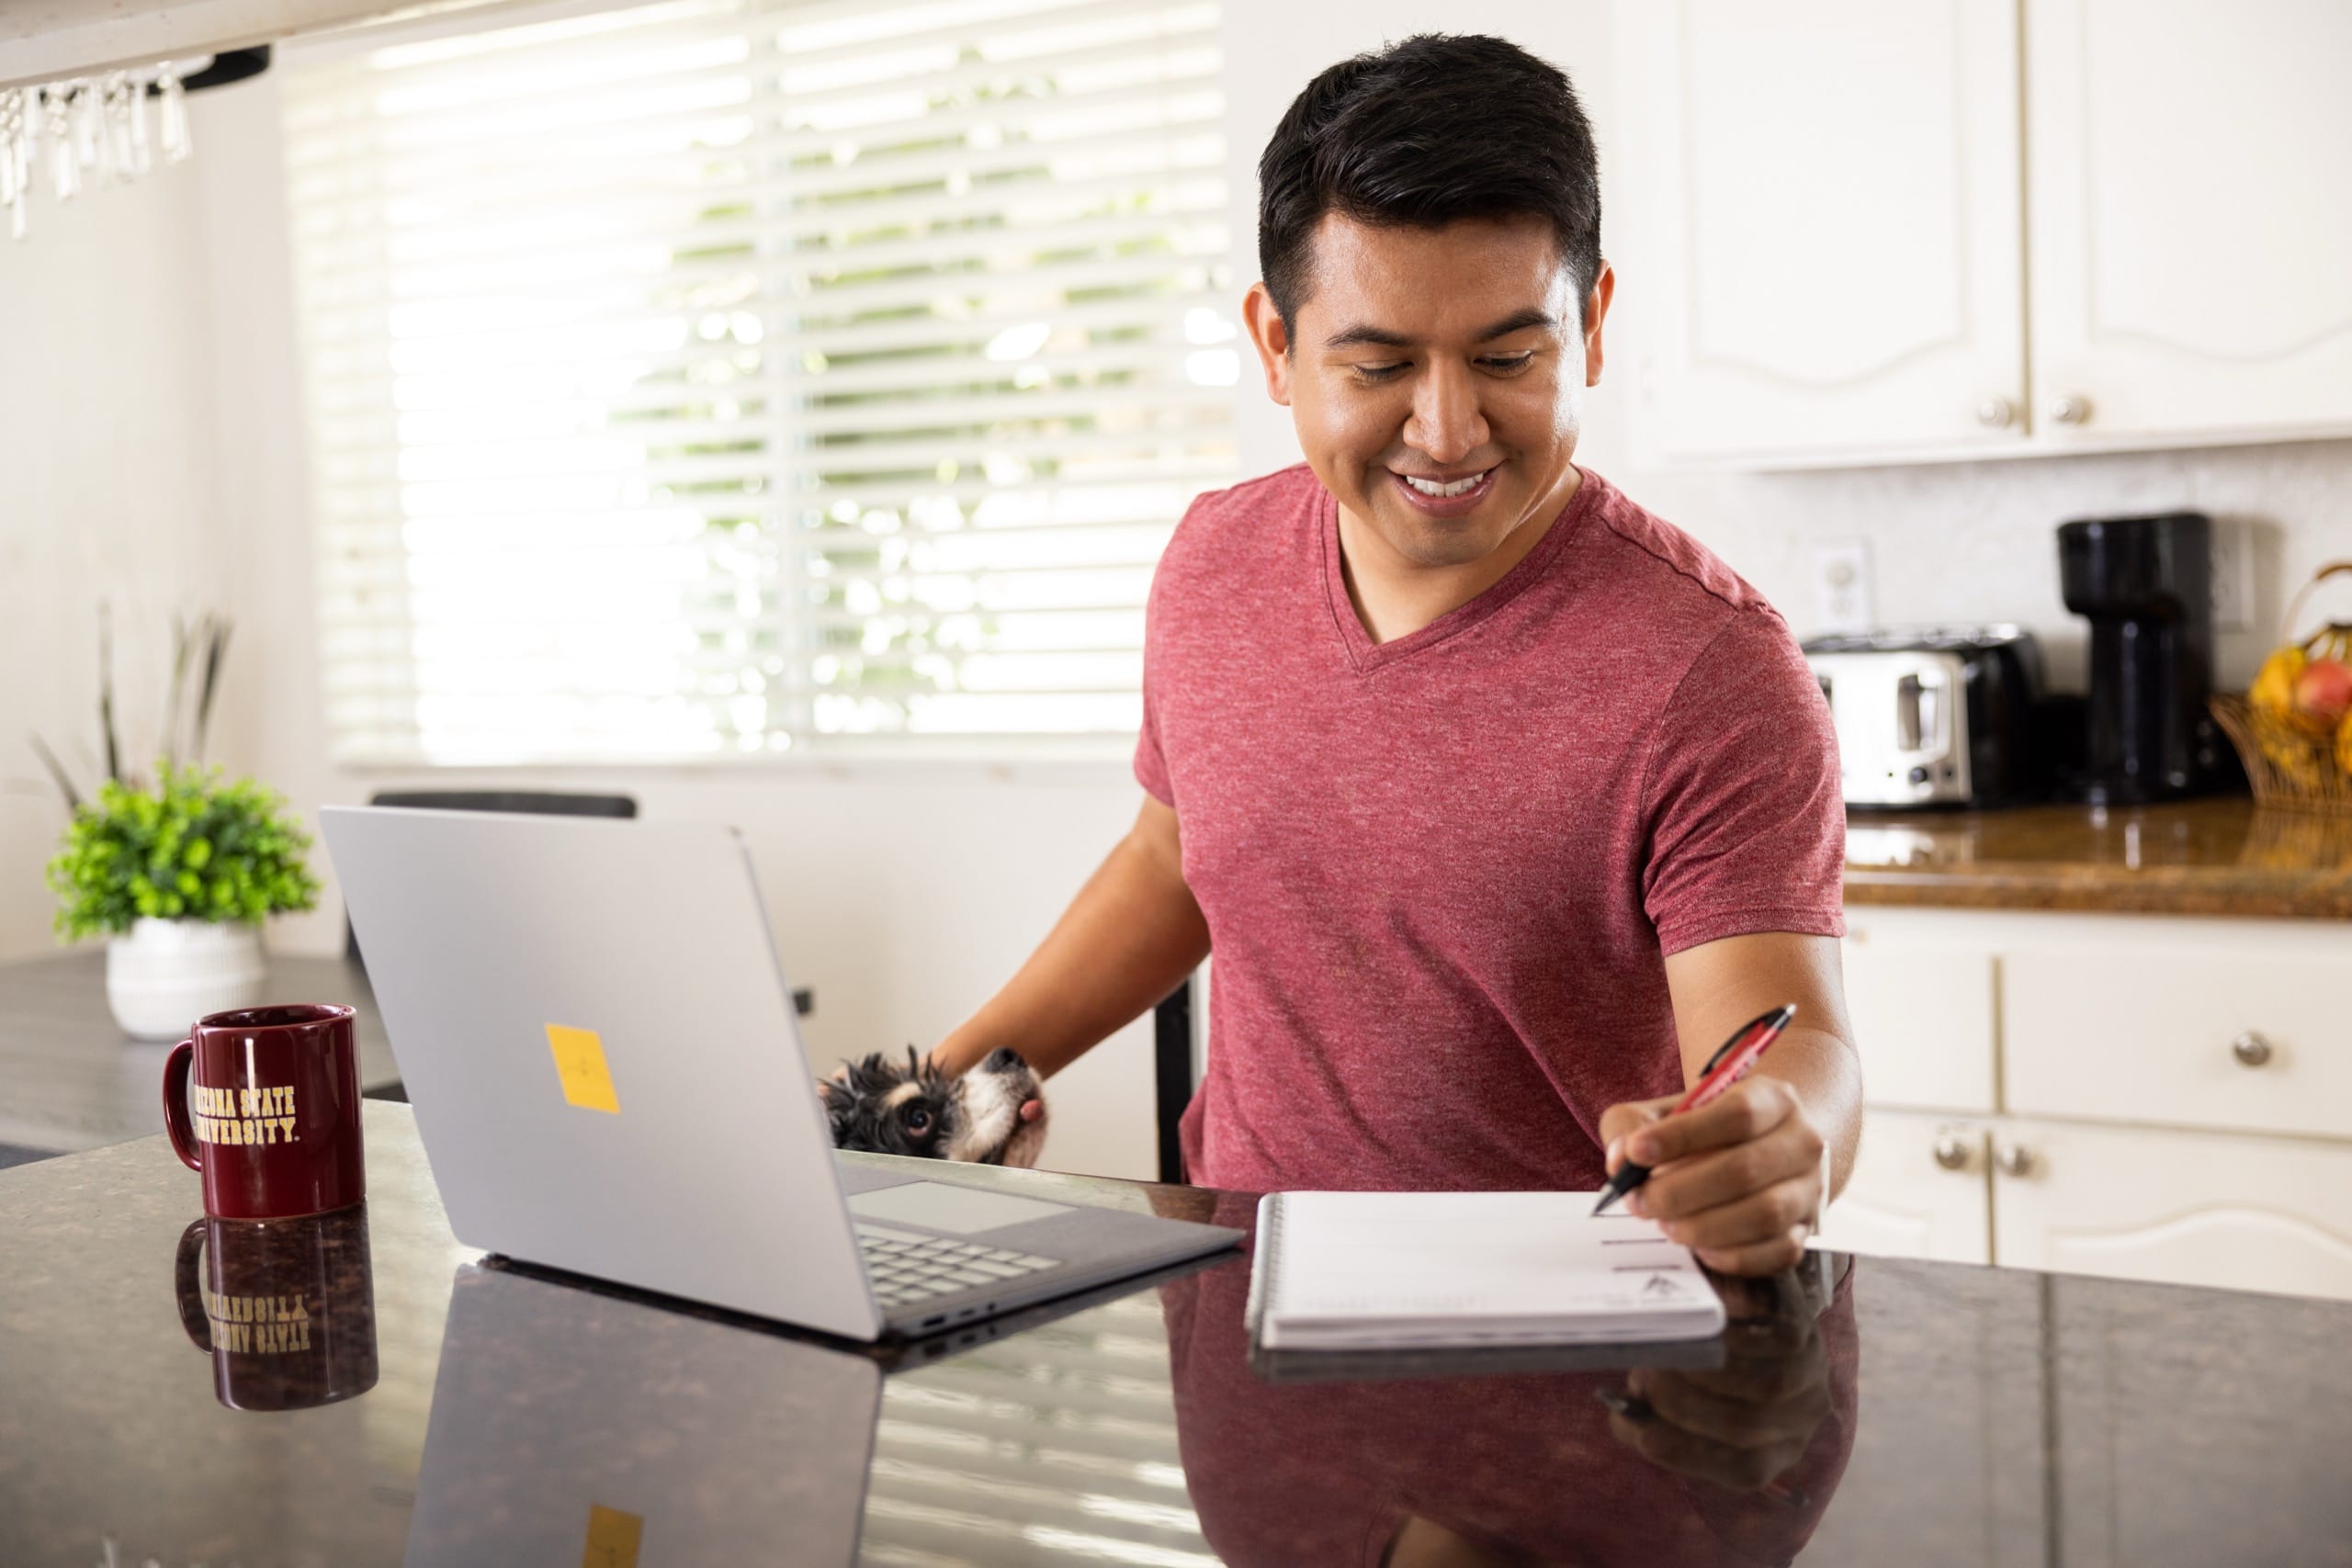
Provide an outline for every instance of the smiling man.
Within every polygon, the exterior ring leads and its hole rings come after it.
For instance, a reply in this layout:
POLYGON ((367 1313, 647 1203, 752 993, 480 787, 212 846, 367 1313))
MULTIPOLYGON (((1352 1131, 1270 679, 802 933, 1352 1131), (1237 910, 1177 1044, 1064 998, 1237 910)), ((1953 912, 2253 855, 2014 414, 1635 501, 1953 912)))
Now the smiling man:
POLYGON ((1838 965, 1844 818, 1826 707, 1781 618, 1717 558, 1575 462, 1584 389, 1599 381, 1613 275, 1600 255, 1598 175, 1590 130, 1565 74, 1499 39, 1426 36, 1330 67, 1293 103, 1261 159, 1261 272, 1243 309, 1273 400, 1291 408, 1306 463, 1197 501, 1167 547, 1148 605, 1138 818, 1026 966, 936 1053, 959 1070, 1008 1044, 1050 1073, 1145 1010, 1215 949, 1206 1077, 1182 1123, 1189 1178, 1237 1188, 1589 1189, 1627 1155, 1657 1168, 1633 1204, 1722 1269, 1764 1273, 1792 1263, 1855 1149, 1860 1097, 1838 965), (1659 1117, 1737 1025, 1785 1001, 1799 1018, 1750 1078, 1700 1112, 1659 1117))

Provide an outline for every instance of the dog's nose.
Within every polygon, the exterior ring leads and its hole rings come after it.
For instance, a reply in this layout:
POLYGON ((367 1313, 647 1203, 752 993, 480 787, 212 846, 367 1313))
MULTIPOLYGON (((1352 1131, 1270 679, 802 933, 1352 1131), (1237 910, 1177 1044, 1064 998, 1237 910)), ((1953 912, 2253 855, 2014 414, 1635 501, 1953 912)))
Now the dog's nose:
POLYGON ((1002 1072, 1025 1065, 1025 1061, 1016 1050, 1009 1047, 1002 1047, 992 1052, 982 1064, 983 1070, 992 1072, 1002 1072))

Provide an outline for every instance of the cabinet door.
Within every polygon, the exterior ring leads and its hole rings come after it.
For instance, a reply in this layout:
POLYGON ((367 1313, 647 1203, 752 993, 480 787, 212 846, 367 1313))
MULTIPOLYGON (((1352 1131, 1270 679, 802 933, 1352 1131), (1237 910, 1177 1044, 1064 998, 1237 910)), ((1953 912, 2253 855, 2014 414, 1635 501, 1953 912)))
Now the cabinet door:
POLYGON ((1988 1137, 1982 1124, 1871 1108, 1866 1109, 1857 1162, 1846 1188, 1825 1216, 1820 1236, 1822 1246, 1856 1253, 1983 1264, 1992 1261, 1987 1192, 1988 1137))
POLYGON ((1850 911, 1842 952, 1845 992, 1863 1070, 1864 1091, 1870 1104, 1990 1114, 1996 1111, 1994 956, 1985 945, 1945 923, 1921 924, 1850 911))
POLYGON ((1692 0, 1618 8, 1629 144, 1620 195, 1634 215, 1618 298, 1632 315, 1643 441, 1662 457, 1814 458, 1917 449, 1964 451, 2009 446, 2022 436, 2024 384, 2016 15, 2012 6, 1930 0, 1692 0))
POLYGON ((2352 1145, 2154 1130, 2104 1129, 2020 1120, 1999 1122, 1996 1137, 1993 1216, 1999 1264, 2048 1270, 2352 1300, 2352 1145))
POLYGON ((2027 177, 2031 258, 2033 426, 2040 440, 2093 443, 2140 435, 2311 434, 2352 429, 2352 211, 2342 170, 2352 139, 2352 7, 2317 0, 2029 0, 2027 177))

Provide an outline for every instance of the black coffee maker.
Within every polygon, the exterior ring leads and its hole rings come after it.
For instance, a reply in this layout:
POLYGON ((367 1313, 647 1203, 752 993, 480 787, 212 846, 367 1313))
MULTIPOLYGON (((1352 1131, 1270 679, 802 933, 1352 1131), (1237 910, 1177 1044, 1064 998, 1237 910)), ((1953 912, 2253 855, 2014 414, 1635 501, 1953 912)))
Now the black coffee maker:
POLYGON ((2201 793, 2225 781, 2224 747, 2207 707, 2213 679, 2213 620, 2211 572, 2211 522, 2204 513, 2184 512, 2148 516, 2070 521, 2058 528, 2062 592, 2065 605, 2090 623, 2090 663, 2084 757, 2075 792, 2093 804, 2134 804, 2201 793))

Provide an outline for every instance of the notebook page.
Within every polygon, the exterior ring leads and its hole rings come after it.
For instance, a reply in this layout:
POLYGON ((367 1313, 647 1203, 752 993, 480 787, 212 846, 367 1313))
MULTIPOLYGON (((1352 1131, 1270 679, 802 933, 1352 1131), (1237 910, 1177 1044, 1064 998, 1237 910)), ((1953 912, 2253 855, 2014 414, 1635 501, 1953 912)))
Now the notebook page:
POLYGON ((1592 1217, 1597 1192, 1430 1193, 1284 1192, 1278 1260, 1265 1306, 1270 1316, 1283 1322, 1487 1318, 1544 1319, 1590 1316, 1629 1320, 1716 1312, 1715 1295, 1687 1249, 1667 1239, 1653 1222, 1617 1213, 1592 1217))

